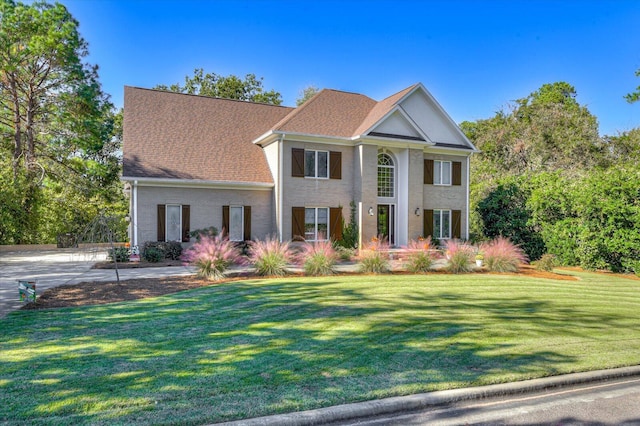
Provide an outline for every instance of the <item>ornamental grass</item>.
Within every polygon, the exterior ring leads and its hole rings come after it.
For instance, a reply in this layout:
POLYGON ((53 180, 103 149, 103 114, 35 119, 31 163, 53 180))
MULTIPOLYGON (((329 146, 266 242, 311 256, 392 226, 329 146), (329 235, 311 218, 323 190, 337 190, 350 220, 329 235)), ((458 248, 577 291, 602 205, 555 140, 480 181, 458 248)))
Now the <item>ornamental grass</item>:
POLYGON ((197 275, 206 279, 214 281, 220 280, 224 278, 224 274, 230 265, 241 262, 241 254, 237 246, 226 237, 221 234, 216 236, 204 236, 183 254, 181 258, 183 261, 193 265, 197 268, 197 275))
POLYGON ((445 240, 444 247, 445 245, 445 252, 448 260, 446 268, 449 272, 457 274, 458 273, 466 273, 474 271, 474 261, 476 250, 472 245, 455 239, 450 240, 445 240))
POLYGON ((272 235, 263 241, 255 241, 250 243, 249 252, 249 261, 255 268, 257 274, 261 276, 270 276, 281 277, 287 275, 289 272, 287 268, 288 263, 294 258, 292 249, 289 242, 281 242, 272 235))
POLYGON ((298 256, 298 263, 302 265, 304 270, 305 275, 312 276, 320 276, 333 275, 335 272, 335 265, 339 257, 330 240, 322 241, 308 242, 303 245, 298 256))
POLYGON ((407 257, 405 267, 409 272, 416 273, 425 273, 431 271, 437 257, 437 252, 432 248, 431 236, 427 237, 409 241, 407 248, 407 257))
POLYGON ((484 254, 484 261, 486 266, 489 271, 498 272, 517 272, 521 264, 527 263, 527 257, 523 250, 519 246, 514 244, 507 238, 501 236, 483 245, 481 249, 484 254))
POLYGON ((389 255, 389 244, 385 238, 381 237, 374 237, 364 248, 360 250, 358 257, 360 272, 367 273, 385 273, 390 270, 389 255))

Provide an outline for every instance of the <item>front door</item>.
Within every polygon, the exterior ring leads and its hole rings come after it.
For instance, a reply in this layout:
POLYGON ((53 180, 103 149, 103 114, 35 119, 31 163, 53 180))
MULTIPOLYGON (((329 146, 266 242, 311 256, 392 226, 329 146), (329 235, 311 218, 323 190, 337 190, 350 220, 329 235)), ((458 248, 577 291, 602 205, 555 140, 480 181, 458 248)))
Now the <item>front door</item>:
POLYGON ((395 205, 385 204, 380 204, 376 207, 378 208, 377 223, 377 232, 378 236, 386 238, 390 245, 395 245, 395 205))

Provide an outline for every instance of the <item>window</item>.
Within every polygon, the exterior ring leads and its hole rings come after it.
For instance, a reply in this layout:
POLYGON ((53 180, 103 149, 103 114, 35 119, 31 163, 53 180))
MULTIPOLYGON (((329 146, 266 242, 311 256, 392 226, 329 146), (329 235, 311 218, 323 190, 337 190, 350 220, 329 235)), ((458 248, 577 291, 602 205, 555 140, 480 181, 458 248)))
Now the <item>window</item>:
POLYGON ((451 238, 451 210, 434 210, 433 217, 433 234, 435 238, 440 239, 446 239, 451 238))
POLYGON ((434 185, 451 185, 451 167, 452 161, 446 161, 434 160, 434 185))
POLYGON ((243 241, 251 239, 251 206, 223 206, 223 215, 222 228, 227 235, 230 241, 243 241))
POLYGON ((329 208, 305 208, 305 218, 304 229, 305 233, 304 237, 306 241, 327 240, 329 235, 328 230, 329 212, 329 208))
POLYGON ((157 241, 172 241, 189 242, 190 238, 190 206, 177 204, 161 204, 157 206, 157 241))
POLYGON ((304 170, 305 177, 318 178, 328 178, 329 162, 329 151, 324 151, 304 150, 305 157, 304 170))
POLYGON ((394 188, 395 168, 393 160, 387 153, 378 153, 378 197, 394 197, 394 188))

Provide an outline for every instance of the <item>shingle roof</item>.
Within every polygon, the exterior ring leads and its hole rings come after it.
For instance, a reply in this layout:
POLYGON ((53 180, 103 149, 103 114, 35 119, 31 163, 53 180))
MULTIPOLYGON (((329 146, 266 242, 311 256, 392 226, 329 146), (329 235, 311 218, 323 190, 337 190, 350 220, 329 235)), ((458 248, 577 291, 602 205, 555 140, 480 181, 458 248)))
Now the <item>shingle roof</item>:
POLYGON ((262 149, 251 142, 291 112, 291 108, 233 100, 221 99, 130 87, 125 87, 123 162, 123 177, 143 177, 272 183, 273 179, 262 149))
POLYGON ((351 137, 362 122, 376 104, 376 101, 366 96, 359 94, 329 89, 324 89, 291 113, 271 129, 275 131, 341 137, 351 137))

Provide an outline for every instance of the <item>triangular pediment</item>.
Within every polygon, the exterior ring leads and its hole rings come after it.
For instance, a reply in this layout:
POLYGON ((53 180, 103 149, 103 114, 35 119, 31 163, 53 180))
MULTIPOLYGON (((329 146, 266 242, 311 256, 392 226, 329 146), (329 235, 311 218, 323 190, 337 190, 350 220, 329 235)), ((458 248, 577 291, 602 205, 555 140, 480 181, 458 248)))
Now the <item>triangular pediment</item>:
POLYGON ((424 134, 399 108, 396 108, 367 133, 372 136, 382 136, 394 138, 417 140, 424 141, 428 141, 424 134))

